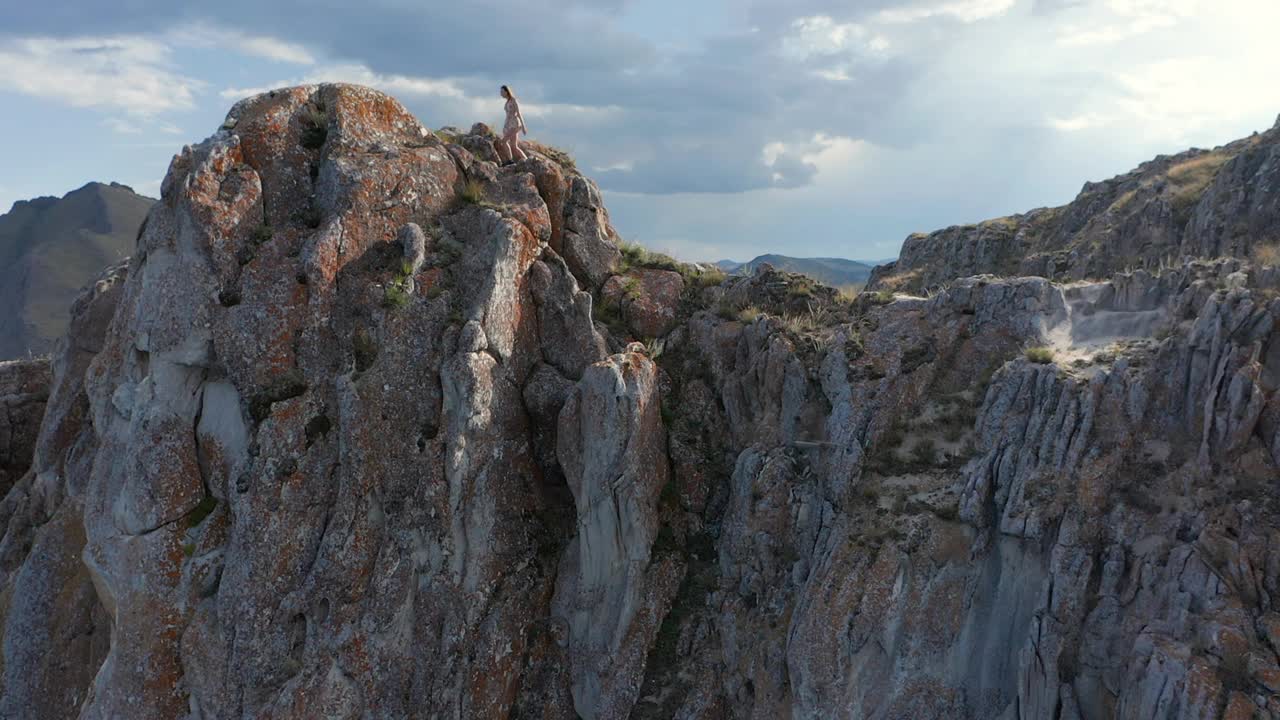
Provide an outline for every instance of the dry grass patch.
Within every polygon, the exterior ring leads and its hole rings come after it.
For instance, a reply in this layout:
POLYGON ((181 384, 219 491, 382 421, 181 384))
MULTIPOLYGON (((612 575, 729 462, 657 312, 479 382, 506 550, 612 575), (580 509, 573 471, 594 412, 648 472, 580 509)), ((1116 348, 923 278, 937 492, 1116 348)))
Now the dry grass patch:
POLYGON ((1169 180, 1181 186, 1197 186, 1204 187, 1211 181, 1218 171, 1231 157, 1225 153, 1210 152, 1172 166, 1166 174, 1169 180))
POLYGON ((572 172, 577 172, 576 164, 570 153, 564 150, 532 140, 521 140, 520 143, 523 149, 531 150, 548 158, 563 168, 572 172))
POLYGON ((1219 152, 1211 152, 1171 167, 1167 173, 1167 178, 1175 186, 1171 202, 1176 221, 1182 224, 1190 219, 1191 212, 1220 169, 1232 156, 1219 152))
POLYGON ((1280 266, 1280 241, 1274 241, 1269 243, 1261 243, 1254 246, 1251 253, 1253 262, 1259 265, 1266 266, 1280 266))
POLYGON ((996 229, 1011 232, 1016 231, 1019 226, 1019 221, 1010 216, 986 220, 979 224, 979 228, 990 229, 996 229))
POLYGON ((882 288, 881 293, 888 293, 891 295, 896 292, 904 292, 915 285, 920 278, 921 272, 919 269, 909 271, 885 277, 879 280, 879 286, 882 288))
POLYGON ((1132 204, 1137 194, 1137 189, 1131 189, 1118 197, 1108 209, 1112 212, 1122 212, 1132 204))

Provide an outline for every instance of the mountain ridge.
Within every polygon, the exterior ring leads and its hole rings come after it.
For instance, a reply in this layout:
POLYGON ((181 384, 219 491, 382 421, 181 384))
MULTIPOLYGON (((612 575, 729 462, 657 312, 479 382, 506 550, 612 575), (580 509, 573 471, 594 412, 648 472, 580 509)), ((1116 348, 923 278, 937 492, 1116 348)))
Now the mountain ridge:
POLYGON ((1115 272, 1138 268, 1150 270, 1195 258, 1230 256, 1256 259, 1273 257, 1280 242, 1280 200, 1268 193, 1254 190, 1280 182, 1280 117, 1271 129, 1209 149, 1194 148, 1171 155, 1160 155, 1108 180, 1085 182, 1078 196, 1068 204, 907 236, 896 261, 876 268, 868 286, 874 289, 919 292, 962 277, 983 274, 1006 276, 1040 276, 1064 281, 1105 278, 1115 272))
POLYGON ((806 275, 824 283, 837 287, 861 286, 869 279, 874 264, 861 261, 832 257, 816 257, 802 258, 773 253, 767 253, 742 263, 725 259, 714 264, 726 272, 737 274, 750 274, 763 264, 769 264, 777 269, 806 275))
POLYGON ((0 303, 12 311, 0 320, 0 359, 47 354, 67 327, 69 307, 82 286, 97 277, 106 266, 130 254, 143 219, 155 200, 135 194, 130 187, 116 183, 89 182, 61 197, 44 197, 16 201, 8 213, 0 216, 0 303))

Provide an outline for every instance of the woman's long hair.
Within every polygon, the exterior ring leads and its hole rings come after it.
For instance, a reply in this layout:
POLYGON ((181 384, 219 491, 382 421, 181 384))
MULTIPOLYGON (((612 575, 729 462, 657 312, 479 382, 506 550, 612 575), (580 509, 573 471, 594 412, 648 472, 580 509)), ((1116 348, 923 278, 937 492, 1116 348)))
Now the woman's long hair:
POLYGON ((507 97, 511 99, 517 99, 514 93, 508 85, 502 85, 500 88, 505 95, 507 97))

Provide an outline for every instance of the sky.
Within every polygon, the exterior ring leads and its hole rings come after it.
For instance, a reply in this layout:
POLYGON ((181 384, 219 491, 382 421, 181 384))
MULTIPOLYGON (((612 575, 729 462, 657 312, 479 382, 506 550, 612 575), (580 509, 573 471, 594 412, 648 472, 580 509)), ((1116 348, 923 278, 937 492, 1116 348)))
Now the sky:
POLYGON ((1085 181, 1109 178, 1159 154, 1218 145, 1274 125, 1280 106, 1275 80, 1280 71, 1280 2, 1272 0, 476 0, 463 3, 413 0, 275 2, 223 0, 193 8, 167 0, 4 0, 0 13, 0 212, 19 199, 65 193, 92 180, 122 182, 154 197, 174 153, 211 135, 236 99, 273 87, 325 81, 361 82, 393 94, 431 128, 502 122, 501 83, 519 94, 531 137, 565 148, 601 186, 615 226, 625 238, 688 260, 747 259, 766 252, 873 260, 893 257, 908 234, 1069 202, 1085 181))

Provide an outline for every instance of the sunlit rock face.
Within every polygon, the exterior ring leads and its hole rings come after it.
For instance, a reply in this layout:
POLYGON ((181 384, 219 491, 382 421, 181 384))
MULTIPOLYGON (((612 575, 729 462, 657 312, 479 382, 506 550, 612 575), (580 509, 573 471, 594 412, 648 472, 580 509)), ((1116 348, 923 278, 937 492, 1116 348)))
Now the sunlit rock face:
POLYGON ((871 288, 916 292, 960 278, 985 273, 1007 276, 1034 275, 1065 281, 1106 278, 1115 273, 1143 269, 1153 272, 1177 268, 1191 258, 1233 257, 1276 266, 1276 227, 1280 220, 1280 120, 1271 130, 1209 150, 1195 149, 1173 155, 1161 155, 1134 170, 1102 182, 1087 182, 1075 200, 1064 207, 1036 209, 1026 213, 907 237, 897 261, 874 269, 870 283, 871 288))
MULTIPOLYGON (((969 277, 950 264, 952 234, 903 253, 919 277, 855 298, 768 265, 735 279, 619 246, 598 189, 556 150, 529 143, 529 160, 499 168, 483 125, 465 134, 429 131, 391 98, 363 87, 325 85, 278 90, 238 103, 214 136, 177 154, 129 266, 111 269, 75 303, 71 330, 55 354, 38 438, 0 508, 0 617, 3 621, 0 718, 393 718, 1252 718, 1280 712, 1280 615, 1276 612, 1280 458, 1280 273, 1255 252, 1260 240, 1220 242, 1197 258, 1136 271, 969 277)), ((1204 183, 1275 192, 1227 158, 1204 183)), ((1068 212, 1079 227, 1102 221, 1079 207, 1068 212)), ((1253 194, 1246 211, 1265 220, 1267 201, 1253 194)), ((1267 137, 1231 156, 1265 152, 1267 137)))

